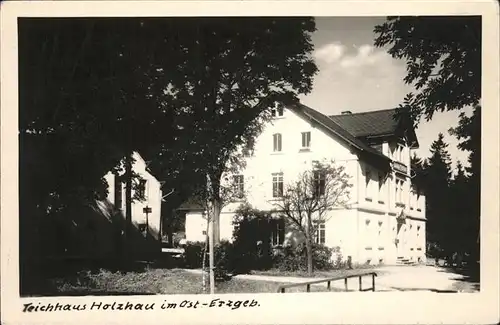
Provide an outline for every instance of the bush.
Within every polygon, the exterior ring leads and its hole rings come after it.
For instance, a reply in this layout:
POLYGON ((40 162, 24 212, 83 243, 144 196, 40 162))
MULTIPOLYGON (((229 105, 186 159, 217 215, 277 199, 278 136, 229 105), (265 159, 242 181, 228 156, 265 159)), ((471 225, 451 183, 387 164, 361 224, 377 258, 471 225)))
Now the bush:
POLYGON ((215 268, 214 272, 216 281, 223 281, 229 279, 231 274, 233 273, 235 268, 234 261, 234 249, 233 245, 229 241, 223 240, 215 247, 214 262, 215 260, 215 268))
MULTIPOLYGON (((282 271, 307 271, 307 253, 305 244, 301 243, 295 247, 286 247, 275 255, 273 261, 274 267, 282 271)), ((334 265, 331 261, 333 250, 323 245, 313 244, 312 250, 313 264, 313 270, 327 270, 332 269, 334 265)))
POLYGON ((203 251, 205 246, 205 242, 188 242, 185 247, 184 257, 185 267, 188 268, 201 268, 202 266, 203 251))
POLYGON ((244 205, 237 210, 233 220, 234 257, 233 264, 235 273, 246 273, 252 270, 256 270, 269 269, 272 265, 272 250, 270 241, 271 237, 271 233, 270 216, 266 212, 255 209, 248 205, 244 205))
POLYGON ((344 260, 343 253, 342 255, 341 250, 339 246, 337 246, 332 249, 332 257, 333 263, 332 268, 335 269, 340 269, 347 268, 348 266, 348 262, 344 260))
MULTIPOLYGON (((214 272, 216 280, 225 280, 229 278, 229 274, 234 272, 234 249, 232 244, 228 241, 223 240, 219 244, 215 246, 215 252, 214 256, 215 268, 214 272)), ((184 259, 185 267, 194 269, 197 268, 202 268, 203 258, 203 253, 205 246, 205 242, 189 242, 185 247, 184 259)), ((207 247, 207 255, 205 261, 205 267, 209 268, 209 247, 207 247)))

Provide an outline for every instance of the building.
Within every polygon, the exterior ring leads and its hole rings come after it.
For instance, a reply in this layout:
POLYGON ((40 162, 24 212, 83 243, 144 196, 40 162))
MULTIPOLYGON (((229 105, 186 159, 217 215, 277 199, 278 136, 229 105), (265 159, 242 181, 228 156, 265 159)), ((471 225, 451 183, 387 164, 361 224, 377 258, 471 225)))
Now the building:
MULTIPOLYGON (((248 153, 247 165, 240 175, 232 175, 237 187, 246 193, 245 200, 254 207, 263 210, 272 210, 274 201, 279 199, 284 184, 297 178, 300 172, 312 168, 314 161, 330 159, 344 166, 351 179, 350 201, 348 207, 333 210, 325 222, 319 225, 315 240, 330 247, 339 247, 344 257, 351 256, 353 263, 390 264, 406 259, 415 261, 424 260, 426 247, 425 232, 426 223, 425 212, 425 198, 412 187, 410 159, 412 150, 418 149, 418 141, 408 114, 402 114, 396 118, 396 110, 392 109, 360 113, 344 112, 340 115, 328 116, 301 104, 274 111, 274 118, 256 140, 253 152, 248 153)), ((186 213, 186 240, 191 241, 203 240, 206 232, 206 222, 199 207, 194 207, 186 213)), ((220 215, 220 239, 232 239, 232 220, 235 211, 243 201, 235 201, 225 206, 220 215)), ((293 244, 296 238, 278 212, 276 226, 272 241, 274 245, 293 244)))
POLYGON ((138 177, 133 177, 131 212, 131 231, 128 238, 125 238, 126 220, 126 181, 124 177, 124 169, 119 173, 108 172, 104 177, 108 185, 108 194, 106 199, 97 201, 95 205, 77 207, 73 208, 67 219, 70 225, 66 228, 73 244, 72 254, 80 256, 87 256, 95 258, 103 258, 118 257, 123 249, 127 248, 127 254, 132 255, 136 258, 141 259, 154 254, 160 251, 161 207, 162 193, 160 181, 148 169, 147 164, 139 153, 133 152, 132 172, 138 177))
MULTIPOLYGON (((161 210, 162 196, 161 183, 151 172, 143 158, 138 152, 133 152, 133 157, 132 172, 139 177, 133 180, 132 192, 131 215, 132 223, 140 232, 149 234, 154 237, 159 238, 161 223, 161 210)), ((109 186, 107 201, 113 205, 120 213, 123 217, 127 215, 126 206, 126 184, 123 174, 115 174, 110 172, 104 176, 109 186)))

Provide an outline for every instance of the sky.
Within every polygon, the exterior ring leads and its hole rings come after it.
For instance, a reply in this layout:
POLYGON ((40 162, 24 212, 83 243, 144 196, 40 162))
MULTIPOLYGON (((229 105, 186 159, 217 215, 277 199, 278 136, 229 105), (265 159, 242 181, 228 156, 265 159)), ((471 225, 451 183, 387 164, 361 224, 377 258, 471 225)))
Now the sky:
MULTIPOLYGON (((407 93, 414 91, 413 87, 404 83, 403 79, 406 74, 405 61, 394 59, 383 49, 373 47, 375 36, 373 30, 376 25, 385 21, 385 17, 341 17, 331 18, 316 18, 317 31, 311 36, 315 49, 313 55, 319 70, 314 80, 312 93, 300 97, 302 103, 328 115, 339 114, 343 111, 359 112, 395 108, 400 104, 407 93)), ((431 121, 421 120, 416 131, 420 147, 416 152, 419 157, 430 157, 429 149, 432 142, 437 139, 439 133, 443 133, 445 140, 449 145, 448 149, 455 168, 457 160, 461 161, 463 165, 467 165, 467 152, 460 151, 457 147, 458 142, 456 138, 448 133, 448 128, 457 126, 459 111, 435 113, 431 121)))

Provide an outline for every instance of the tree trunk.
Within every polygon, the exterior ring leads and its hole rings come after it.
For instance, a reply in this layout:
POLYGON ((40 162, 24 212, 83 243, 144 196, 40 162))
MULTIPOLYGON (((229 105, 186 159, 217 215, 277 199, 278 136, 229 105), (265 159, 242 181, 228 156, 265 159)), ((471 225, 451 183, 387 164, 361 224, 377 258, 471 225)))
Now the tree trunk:
POLYGON ((220 199, 214 199, 212 203, 213 212, 212 216, 213 220, 213 227, 214 227, 213 231, 214 241, 214 245, 216 245, 220 243, 220 212, 222 204, 221 205, 220 199))
POLYGON ((311 221, 311 217, 312 216, 308 215, 306 221, 307 219, 306 230, 306 247, 307 263, 308 275, 312 277, 313 271, 313 264, 312 241, 311 236, 312 236, 311 232, 312 226, 311 221))
POLYGON ((127 156, 125 160, 125 171, 126 187, 125 198, 126 202, 125 207, 126 211, 125 230, 125 244, 126 248, 124 251, 126 257, 130 257, 131 249, 131 236, 132 228, 131 230, 132 224, 132 164, 131 157, 127 156))
POLYGON ((209 223, 207 219, 206 235, 205 238, 205 244, 202 253, 202 288, 203 292, 207 291, 206 281, 207 277, 206 266, 206 257, 208 249, 209 239, 209 234, 208 236, 209 230, 209 223))
POLYGON ((216 172, 211 174, 207 174, 207 183, 208 191, 210 194, 209 201, 209 205, 211 209, 210 218, 213 218, 213 235, 214 245, 217 245, 220 241, 220 215, 222 204, 222 199, 220 196, 220 181, 222 172, 216 172))
POLYGON ((307 263, 308 275, 311 276, 313 275, 313 262, 312 245, 311 241, 308 237, 306 240, 306 245, 307 263))

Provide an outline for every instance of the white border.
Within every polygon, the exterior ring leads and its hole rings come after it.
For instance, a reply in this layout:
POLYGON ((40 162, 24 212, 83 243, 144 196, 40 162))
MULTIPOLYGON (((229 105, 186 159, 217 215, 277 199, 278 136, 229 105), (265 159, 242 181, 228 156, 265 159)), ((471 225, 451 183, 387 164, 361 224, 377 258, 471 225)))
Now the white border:
POLYGON ((499 31, 498 6, 495 1, 259 1, 49 1, 24 2, 20 1, 8 1, 1 4, 1 202, 1 311, 2 323, 66 323, 71 322, 94 323, 101 322, 138 323, 206 323, 215 324, 238 323, 276 324, 335 323, 389 324, 441 323, 460 324, 498 323, 499 319, 499 141, 499 31), (18 183, 17 174, 18 166, 17 29, 17 16, 41 17, 112 16, 318 16, 450 15, 472 15, 483 16, 483 66, 482 84, 483 124, 481 252, 481 292, 475 294, 399 293, 360 293, 222 295, 222 299, 257 299, 261 307, 233 309, 226 308, 184 309, 139 312, 92 312, 22 313, 22 304, 28 302, 90 303, 94 301, 110 302, 121 300, 161 303, 165 300, 180 302, 184 299, 210 301, 212 297, 179 295, 174 296, 92 297, 20 299, 18 289, 18 183))

